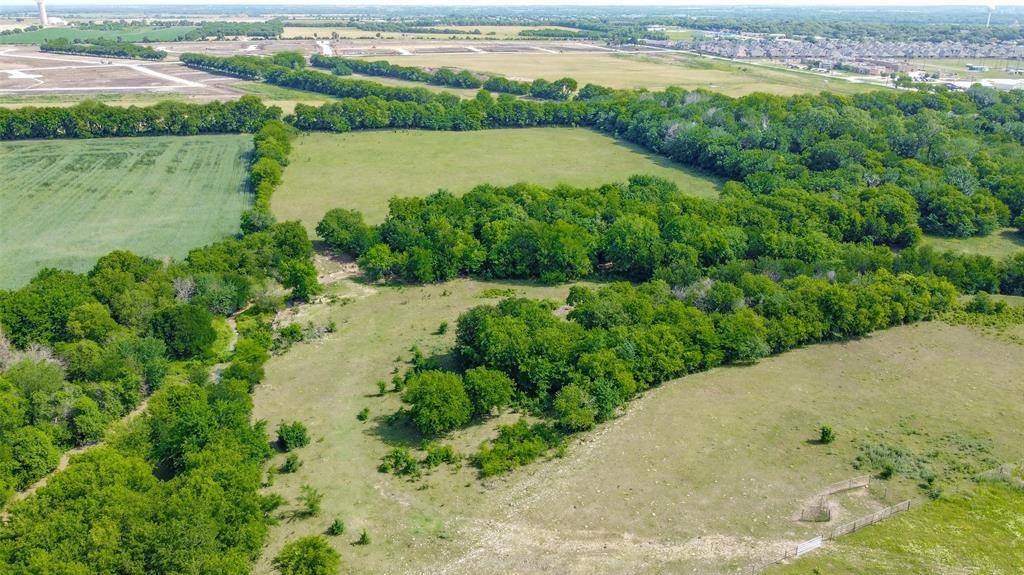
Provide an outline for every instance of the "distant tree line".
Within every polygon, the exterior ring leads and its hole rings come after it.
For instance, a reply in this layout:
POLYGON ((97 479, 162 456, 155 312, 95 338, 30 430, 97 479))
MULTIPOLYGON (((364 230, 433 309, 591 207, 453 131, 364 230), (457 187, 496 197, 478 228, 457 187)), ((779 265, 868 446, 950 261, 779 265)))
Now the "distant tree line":
POLYGON ((43 42, 40 46, 41 51, 48 52, 102 56, 150 60, 161 60, 166 58, 166 53, 149 47, 122 41, 99 39, 84 41, 71 41, 65 38, 58 38, 43 42))
POLYGON ((264 38, 279 38, 283 33, 283 25, 282 20, 276 18, 263 22, 202 21, 194 30, 188 31, 178 38, 179 41, 199 40, 207 38, 221 38, 229 36, 242 36, 264 38))
POLYGON ((216 101, 203 104, 168 101, 145 107, 127 106, 111 106, 93 100, 67 107, 25 107, 14 109, 0 109, 0 140, 112 137, 256 132, 265 122, 282 117, 280 108, 265 106, 256 96, 244 96, 238 100, 226 102, 216 101))
POLYGON ((571 78, 564 78, 551 82, 541 79, 530 82, 515 81, 501 76, 476 74, 467 70, 457 71, 443 67, 432 71, 418 67, 397 65, 384 61, 370 61, 348 58, 313 55, 310 62, 313 66, 330 70, 339 75, 345 75, 353 72, 365 75, 396 78, 411 81, 451 87, 472 89, 481 88, 491 91, 519 95, 529 95, 539 99, 558 100, 567 100, 576 92, 577 82, 571 78))
MULTIPOLYGON (((662 92, 615 90, 587 84, 571 100, 538 102, 502 95, 496 98, 483 90, 472 100, 419 88, 388 87, 372 81, 342 79, 331 74, 276 64, 269 58, 244 57, 218 58, 187 55, 192 66, 216 68, 241 77, 261 77, 280 85, 339 96, 343 99, 316 107, 299 104, 287 121, 301 130, 341 131, 388 128, 459 130, 550 125, 591 127, 645 147, 668 158, 740 182, 757 195, 789 190, 814 192, 823 196, 852 193, 858 189, 886 190, 899 210, 908 206, 918 214, 918 226, 926 233, 956 237, 985 235, 1004 225, 1024 226, 1024 105, 1022 92, 1000 92, 978 86, 965 92, 874 92, 849 96, 827 94, 783 97, 758 94, 734 98, 708 92, 670 88, 662 92)), ((165 103, 148 108, 117 108, 91 103, 69 108, 30 108, 0 111, 0 138, 92 137, 107 135, 177 134, 246 131, 281 112, 248 97, 234 103, 193 104, 165 103)), ((885 240, 897 245, 913 245, 914 234, 885 240)))
MULTIPOLYGON (((398 101, 429 102, 445 96, 440 94, 435 94, 424 88, 410 88, 386 86, 372 81, 339 78, 333 75, 317 71, 291 68, 274 63, 272 59, 249 56, 218 57, 199 54, 187 53, 181 55, 180 60, 189 67, 225 74, 247 79, 260 79, 271 84, 321 93, 341 98, 361 98, 372 96, 398 101)), ((447 97, 458 98, 448 93, 447 97)))

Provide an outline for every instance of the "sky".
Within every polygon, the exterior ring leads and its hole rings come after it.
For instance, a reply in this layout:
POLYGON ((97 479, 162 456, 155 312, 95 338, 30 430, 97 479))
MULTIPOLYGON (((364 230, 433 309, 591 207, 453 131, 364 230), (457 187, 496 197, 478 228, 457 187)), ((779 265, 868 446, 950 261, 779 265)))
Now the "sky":
MULTIPOLYGON (((67 5, 122 5, 127 6, 185 4, 213 6, 220 5, 336 5, 340 6, 363 5, 441 5, 464 6, 491 5, 611 5, 615 6, 644 5, 677 6, 743 5, 816 6, 849 6, 880 5, 889 7, 898 6, 919 6, 950 5, 985 6, 990 4, 990 0, 898 0, 892 3, 881 0, 833 0, 829 1, 813 0, 612 0, 375 0, 166 0, 47 0, 47 5, 56 8, 67 5)), ((35 0, 0 0, 0 7, 35 6, 35 0)), ((998 6, 1024 6, 1024 0, 1007 0, 994 3, 998 6)))

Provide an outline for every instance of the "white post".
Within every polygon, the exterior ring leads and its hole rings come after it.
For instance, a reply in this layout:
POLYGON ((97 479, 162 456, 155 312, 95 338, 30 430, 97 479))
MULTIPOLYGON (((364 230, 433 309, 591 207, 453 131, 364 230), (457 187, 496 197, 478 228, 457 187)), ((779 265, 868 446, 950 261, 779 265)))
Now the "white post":
POLYGON ((48 26, 48 20, 46 11, 44 3, 44 0, 36 0, 38 5, 38 12, 39 16, 40 24, 44 28, 48 26))

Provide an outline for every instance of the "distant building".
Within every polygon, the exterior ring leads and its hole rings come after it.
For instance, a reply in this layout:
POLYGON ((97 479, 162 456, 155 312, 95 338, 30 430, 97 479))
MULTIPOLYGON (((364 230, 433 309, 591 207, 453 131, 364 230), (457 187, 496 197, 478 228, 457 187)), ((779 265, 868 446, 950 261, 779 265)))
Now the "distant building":
POLYGON ((988 72, 990 68, 988 66, 972 64, 968 63, 966 67, 968 71, 981 72, 988 72))

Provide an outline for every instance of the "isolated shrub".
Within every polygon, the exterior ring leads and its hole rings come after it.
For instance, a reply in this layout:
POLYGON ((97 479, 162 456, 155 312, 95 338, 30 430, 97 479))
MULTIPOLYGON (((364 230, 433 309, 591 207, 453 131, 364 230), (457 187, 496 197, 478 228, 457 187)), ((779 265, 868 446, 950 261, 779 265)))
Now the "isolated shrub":
POLYGON ((281 466, 279 470, 282 473, 295 473, 302 465, 301 461, 296 453, 289 453, 285 461, 281 466))
POLYGON ((823 425, 819 431, 819 443, 824 444, 829 444, 833 442, 836 438, 836 434, 832 427, 827 425, 823 425))
POLYGON ((309 485, 302 485, 300 488, 300 494, 298 498, 299 502, 304 506, 304 514, 313 517, 320 515, 323 496, 321 492, 309 485))
POLYGON ((407 403, 411 404, 411 414, 412 420, 421 433, 430 436, 437 436, 461 427, 468 423, 471 417, 472 407, 461 378, 458 374, 433 370, 418 372, 409 379, 403 398, 407 403))
POLYGON ((364 422, 368 420, 370 414, 370 410, 364 406, 357 414, 357 419, 364 422))
POLYGON ((426 455, 422 463, 429 468, 433 468, 438 466, 443 463, 454 465, 459 462, 460 457, 453 447, 434 442, 429 442, 425 447, 426 455))
POLYGON ((378 471, 385 473, 391 473, 395 475, 402 476, 416 477, 420 475, 419 463, 413 456, 408 448, 398 447, 400 448, 394 448, 383 457, 381 463, 378 467, 378 471))
POLYGON ((298 323, 293 323, 283 327, 278 332, 278 336, 286 343, 285 347, 295 343, 301 342, 304 338, 302 327, 298 323))
POLYGON ((478 416, 488 415, 493 409, 499 409, 508 405, 511 400, 514 388, 514 382, 503 372, 482 367, 477 367, 467 371, 464 376, 464 388, 470 400, 474 414, 478 416))
POLYGON ((336 518, 326 530, 327 535, 334 536, 338 536, 344 534, 345 530, 345 526, 344 522, 340 519, 336 518))
POLYGON ((151 322, 153 333, 162 339, 165 343, 169 354, 178 359, 185 359, 207 355, 218 335, 212 325, 212 315, 205 308, 192 304, 180 304, 164 308, 155 313, 151 322))
POLYGON ((340 557, 323 536, 307 536, 286 544, 272 561, 274 568, 282 575, 337 575, 340 568, 340 557))
POLYGON ((281 423, 277 429, 277 439, 278 443, 285 451, 289 451, 306 446, 310 441, 307 429, 302 422, 296 421, 291 423, 281 423))
POLYGON ((367 545, 371 543, 370 537, 364 528, 361 533, 355 544, 360 545, 367 545))

